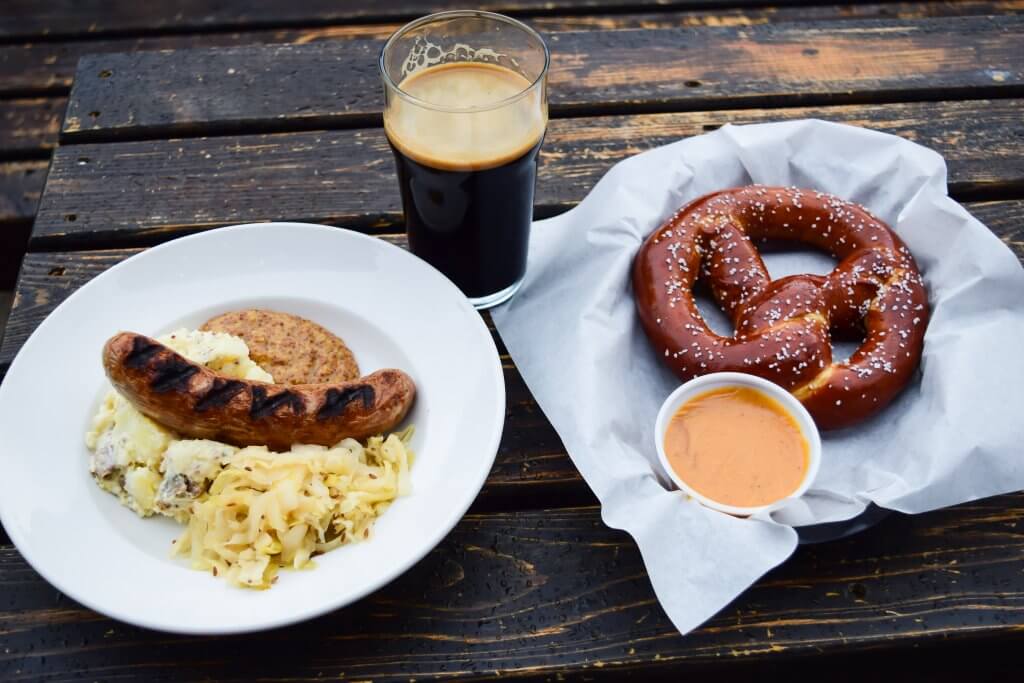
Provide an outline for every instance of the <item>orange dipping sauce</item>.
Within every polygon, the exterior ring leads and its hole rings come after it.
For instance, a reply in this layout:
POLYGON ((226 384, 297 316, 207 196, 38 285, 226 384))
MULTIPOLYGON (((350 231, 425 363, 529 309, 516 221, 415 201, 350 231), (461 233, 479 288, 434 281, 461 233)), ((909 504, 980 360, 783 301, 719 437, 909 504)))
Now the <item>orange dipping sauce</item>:
POLYGON ((809 469, 809 446, 796 420, 773 398, 755 389, 744 387, 725 387, 699 394, 681 406, 669 421, 664 438, 664 450, 670 464, 678 476, 697 492, 716 502, 737 507, 757 507, 781 500, 799 488, 809 469))

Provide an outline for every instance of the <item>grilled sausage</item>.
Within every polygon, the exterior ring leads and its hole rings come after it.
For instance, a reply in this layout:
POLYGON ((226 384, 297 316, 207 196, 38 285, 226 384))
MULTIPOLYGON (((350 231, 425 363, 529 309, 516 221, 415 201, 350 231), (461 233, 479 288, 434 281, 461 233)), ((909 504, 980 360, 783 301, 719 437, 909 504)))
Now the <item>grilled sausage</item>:
POLYGON ((122 332, 109 339, 103 350, 104 369, 113 386, 138 410, 160 423, 189 437, 212 439, 239 446, 265 445, 274 450, 286 450, 294 444, 314 444, 333 446, 346 437, 362 439, 391 430, 404 418, 414 401, 415 385, 409 376, 397 369, 380 370, 353 382, 286 386, 226 377, 202 365, 190 361, 154 339, 136 333, 122 332))

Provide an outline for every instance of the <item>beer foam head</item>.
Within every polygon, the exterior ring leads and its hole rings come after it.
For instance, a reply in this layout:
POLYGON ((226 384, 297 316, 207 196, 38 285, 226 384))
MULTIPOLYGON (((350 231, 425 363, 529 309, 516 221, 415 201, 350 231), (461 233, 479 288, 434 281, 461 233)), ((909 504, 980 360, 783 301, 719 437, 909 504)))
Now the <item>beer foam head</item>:
POLYGON ((540 141, 546 125, 547 115, 542 83, 535 86, 519 73, 499 65, 479 62, 452 62, 414 71, 400 82, 399 89, 411 98, 399 94, 390 98, 385 111, 385 129, 392 144, 408 157, 425 165, 446 170, 479 170, 498 166, 519 158, 540 141))

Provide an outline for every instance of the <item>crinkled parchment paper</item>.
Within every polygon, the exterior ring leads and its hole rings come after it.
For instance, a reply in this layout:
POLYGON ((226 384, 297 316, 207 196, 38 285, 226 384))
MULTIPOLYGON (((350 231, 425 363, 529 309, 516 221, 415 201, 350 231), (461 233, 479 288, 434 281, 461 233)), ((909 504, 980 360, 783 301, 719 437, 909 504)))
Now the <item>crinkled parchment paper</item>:
MULTIPOLYGON (((701 624, 794 551, 798 538, 792 526, 851 519, 870 503, 912 514, 1024 488, 1024 353, 1024 272, 1011 250, 946 194, 946 167, 940 155, 897 136, 815 120, 761 125, 732 126, 646 152, 615 165, 575 210, 533 225, 527 278, 518 296, 492 314, 498 330, 537 401, 558 432, 574 462, 601 502, 605 523, 630 533, 638 543, 658 599, 682 634, 701 624), (671 487, 657 460, 652 429, 660 403, 679 383, 662 364, 640 328, 630 286, 630 264, 643 239, 684 203, 710 191, 752 183, 796 186, 830 192, 863 205, 894 227, 911 249, 924 274, 932 308, 921 370, 897 401, 871 421, 845 431, 824 434, 822 471, 808 496, 769 517, 737 519, 702 507, 671 487)), ((802 272, 828 272, 832 265, 820 255, 801 251, 765 258, 773 277, 802 272)))

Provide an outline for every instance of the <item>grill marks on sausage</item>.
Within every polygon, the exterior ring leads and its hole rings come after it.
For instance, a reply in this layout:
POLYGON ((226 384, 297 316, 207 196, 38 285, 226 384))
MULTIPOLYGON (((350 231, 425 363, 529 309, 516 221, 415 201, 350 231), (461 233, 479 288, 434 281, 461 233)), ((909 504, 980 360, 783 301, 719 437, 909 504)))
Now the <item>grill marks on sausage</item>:
POLYGON ((104 344, 102 359, 105 372, 113 387, 142 413, 188 438, 215 439, 240 447, 263 446, 275 451, 287 450, 296 443, 332 446, 346 438, 361 439, 389 432, 404 419, 415 399, 416 386, 408 375, 397 369, 382 369, 353 382, 330 384, 281 385, 222 375, 212 368, 190 361, 156 340, 131 332, 119 332, 104 344))
MULTIPOLYGON (((283 407, 289 406, 293 415, 306 414, 305 400, 296 392, 288 389, 272 394, 267 389, 273 386, 215 376, 210 387, 193 405, 193 412, 200 413, 226 406, 239 394, 250 392, 249 416, 255 420, 274 415, 283 407)), ((135 335, 131 350, 124 358, 124 365, 149 375, 148 385, 158 394, 175 390, 188 391, 191 378, 201 371, 201 367, 168 348, 141 335, 135 335)), ((376 400, 376 392, 369 383, 341 388, 330 388, 325 391, 323 401, 314 416, 318 422, 341 416, 351 404, 360 402, 365 410, 372 410, 376 400)))
POLYGON ((156 393, 163 393, 173 390, 186 390, 191 377, 199 372, 199 368, 195 365, 174 354, 169 356, 154 358, 149 364, 152 374, 150 386, 156 393))
POLYGON ((210 409, 222 407, 238 394, 244 390, 246 385, 243 381, 218 378, 215 378, 211 389, 194 405, 194 410, 200 413, 210 409))
POLYGON ((276 413, 281 406, 290 405, 295 415, 302 415, 305 411, 305 404, 299 395, 292 391, 287 389, 269 397, 266 386, 255 385, 252 389, 252 400, 249 412, 251 419, 260 419, 276 413))
POLYGON ((128 367, 136 369, 143 369, 164 346, 150 341, 144 337, 140 336, 135 336, 132 341, 132 348, 129 354, 125 358, 125 363, 128 367))
POLYGON ((200 371, 198 367, 173 352, 163 353, 166 347, 141 336, 135 336, 132 341, 132 348, 124 360, 125 365, 131 368, 145 371, 150 374, 149 386, 158 394, 178 389, 187 389, 190 378, 200 371))
POLYGON ((361 386, 349 387, 341 390, 332 388, 327 391, 324 402, 315 416, 318 421, 335 417, 343 413, 349 403, 360 398, 365 409, 369 410, 373 405, 375 398, 374 388, 366 384, 361 386))

